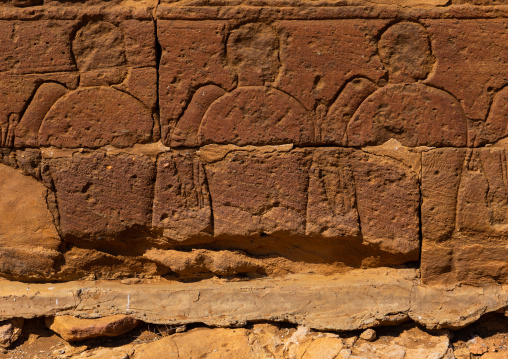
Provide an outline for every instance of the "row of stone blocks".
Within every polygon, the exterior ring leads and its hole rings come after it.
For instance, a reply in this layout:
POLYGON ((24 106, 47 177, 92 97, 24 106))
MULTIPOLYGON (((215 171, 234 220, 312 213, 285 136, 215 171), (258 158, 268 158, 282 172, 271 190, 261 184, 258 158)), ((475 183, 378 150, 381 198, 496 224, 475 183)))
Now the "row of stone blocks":
MULTIPOLYGON (((224 17, 211 8, 175 7, 156 21, 150 16, 97 15, 73 14, 64 6, 34 21, 35 10, 9 12, 0 7, 0 146, 3 150, 0 168, 0 273, 17 279, 51 280, 45 269, 65 265, 72 246, 114 253, 113 246, 135 247, 126 257, 142 256, 149 246, 160 249, 225 248, 256 249, 256 254, 282 256, 319 242, 329 253, 317 250, 299 258, 300 262, 339 262, 350 267, 398 265, 419 260, 424 282, 477 283, 487 280, 507 282, 506 238, 508 190, 505 139, 508 135, 508 110, 507 15, 481 12, 456 17, 430 12, 368 16, 349 9, 352 18, 310 20, 278 18, 256 21, 256 15, 242 21, 230 8, 224 17), (146 248, 134 246, 140 240, 146 248)), ((238 11, 250 12, 250 7, 239 7, 238 11)))
MULTIPOLYGON (((18 151, 4 157, 4 161, 39 179, 50 189, 45 196, 57 224, 54 241, 49 241, 44 231, 35 231, 30 242, 12 225, 10 215, 2 219, 3 235, 10 249, 16 251, 16 244, 58 249, 58 235, 72 243, 101 249, 107 242, 145 236, 165 238, 166 243, 197 246, 217 240, 254 240, 266 237, 273 241, 284 240, 297 243, 299 239, 328 242, 331 250, 341 241, 345 247, 333 255, 347 264, 347 255, 364 258, 362 265, 391 265, 418 260, 421 251, 422 274, 425 281, 459 281, 474 282, 488 278, 506 282, 506 257, 508 177, 506 149, 442 149, 410 150, 392 140, 388 145, 355 150, 344 148, 303 149, 285 146, 244 147, 211 145, 199 150, 175 150, 157 154, 90 152, 78 152, 73 154, 43 153, 42 158, 37 150, 18 151)), ((12 192, 2 204, 2 213, 12 211, 14 216, 23 215, 12 202, 24 200, 16 186, 20 180, 8 166, 1 166, 3 190, 12 192)))
POLYGON ((292 143, 298 146, 331 145, 356 147, 381 144, 393 137, 406 146, 473 147, 503 140, 508 134, 507 88, 508 72, 505 43, 507 21, 503 18, 466 20, 427 19, 420 22, 352 19, 319 21, 280 21, 271 23, 206 20, 199 21, 165 20, 152 21, 133 19, 104 21, 66 20, 0 21, 0 97, 3 105, 0 110, 1 146, 18 148, 44 146, 98 148, 107 145, 123 147, 160 140, 170 147, 196 147, 208 144, 269 145, 292 143), (159 59, 157 45, 163 48, 159 59))

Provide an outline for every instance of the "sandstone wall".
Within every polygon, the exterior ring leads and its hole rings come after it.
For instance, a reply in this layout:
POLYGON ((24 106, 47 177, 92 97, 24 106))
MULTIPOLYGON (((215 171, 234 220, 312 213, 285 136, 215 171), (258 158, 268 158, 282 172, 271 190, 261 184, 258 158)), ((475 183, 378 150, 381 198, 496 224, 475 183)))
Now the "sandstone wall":
POLYGON ((159 276, 186 281, 217 276, 227 278, 262 278, 296 273, 333 274, 356 268, 407 266, 420 269, 423 284, 508 283, 508 166, 507 162, 508 112, 508 8, 497 0, 247 1, 97 1, 3 0, 0 11, 0 276, 21 281, 59 281, 159 276))

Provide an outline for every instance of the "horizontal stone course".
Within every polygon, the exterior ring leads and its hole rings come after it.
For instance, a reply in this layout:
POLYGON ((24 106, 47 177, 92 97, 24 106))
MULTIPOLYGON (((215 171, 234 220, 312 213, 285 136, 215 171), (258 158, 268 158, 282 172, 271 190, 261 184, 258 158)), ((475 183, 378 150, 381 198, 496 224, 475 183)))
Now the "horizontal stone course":
POLYGON ((508 56, 507 47, 508 10, 497 1, 444 1, 438 0, 349 2, 281 2, 241 1, 228 3, 192 1, 127 4, 122 2, 79 4, 65 2, 16 0, 0 5, 0 192, 0 207, 7 213, 11 207, 31 218, 6 220, 0 231, 0 275, 21 280, 65 280, 96 276, 163 275, 200 278, 211 274, 256 276, 316 270, 320 273, 354 268, 401 265, 419 261, 423 283, 433 284, 507 282, 506 237, 507 173, 506 164, 508 56), (14 183, 25 183, 32 193, 23 193, 14 183), (229 251, 218 266, 220 251, 229 251), (29 202, 29 211, 17 207, 29 202))

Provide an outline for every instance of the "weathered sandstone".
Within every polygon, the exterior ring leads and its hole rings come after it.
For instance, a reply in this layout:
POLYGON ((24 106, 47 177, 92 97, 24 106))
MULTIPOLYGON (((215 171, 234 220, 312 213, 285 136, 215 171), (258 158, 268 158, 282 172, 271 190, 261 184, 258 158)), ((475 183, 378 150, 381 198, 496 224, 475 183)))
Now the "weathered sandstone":
POLYGON ((479 341, 452 349, 446 332, 429 335, 414 326, 388 340, 367 331, 352 343, 333 335, 315 336, 309 330, 357 331, 412 321, 428 330, 463 328, 493 312, 503 313, 508 306, 508 139, 508 7, 500 0, 178 0, 83 0, 5 0, 0 3, 0 318, 10 323, 0 326, 2 346, 12 346, 19 334, 19 319, 45 317, 50 327, 68 341, 122 333, 138 323, 173 325, 245 326, 241 329, 203 329, 178 334, 124 354, 131 357, 174 355, 199 358, 206 346, 219 345, 218 357, 252 357, 268 351, 273 357, 402 358, 452 358, 449 348, 461 355, 488 355, 490 346, 479 341), (265 339, 280 334, 262 320, 297 326, 280 349, 268 349, 265 339), (126 327, 108 322, 111 315, 125 315, 126 327))

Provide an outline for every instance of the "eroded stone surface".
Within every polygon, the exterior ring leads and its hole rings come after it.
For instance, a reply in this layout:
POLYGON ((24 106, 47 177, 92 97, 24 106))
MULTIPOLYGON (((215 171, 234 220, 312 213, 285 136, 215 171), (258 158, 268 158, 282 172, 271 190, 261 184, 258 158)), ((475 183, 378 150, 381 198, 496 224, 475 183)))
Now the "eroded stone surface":
POLYGON ((310 163, 310 157, 303 151, 294 151, 286 152, 276 151, 265 153, 258 151, 234 151, 227 154, 222 160, 205 165, 211 195, 214 220, 214 232, 216 236, 246 236, 264 233, 270 235, 305 235, 306 204, 308 181, 307 174, 310 163))
POLYGON ((224 22, 218 21, 186 21, 178 22, 162 20, 157 23, 158 39, 163 49, 160 65, 160 72, 159 92, 161 112, 161 133, 164 143, 173 146, 180 144, 191 146, 197 146, 197 131, 203 115, 210 104, 228 90, 233 89, 233 79, 228 69, 223 66, 223 54, 222 47, 224 22), (189 111, 194 111, 195 115, 190 118, 183 117, 177 128, 177 121, 183 113, 187 103, 193 95, 191 88, 202 90, 196 92, 197 98, 202 99, 197 104, 195 99, 193 106, 189 111), (218 89, 209 91, 204 87, 210 83, 212 78, 218 89), (201 71, 196 71, 197 67, 201 71))
MULTIPOLYGON (((431 84, 440 88, 444 88, 455 96, 463 104, 465 112, 469 118, 484 121, 488 111, 490 99, 489 89, 499 89, 506 85, 508 68, 502 59, 506 56, 502 54, 508 50, 501 42, 488 40, 492 38, 503 39, 506 34, 503 29, 507 26, 506 19, 472 19, 460 21, 426 20, 421 21, 428 26, 428 31, 432 34, 434 55, 438 61, 434 70, 428 81, 431 84)), ((480 3, 481 0, 475 2, 480 3)))
POLYGON ((309 179, 307 213, 307 227, 306 234, 312 236, 322 236, 328 238, 355 237, 360 235, 360 227, 357 203, 356 189, 351 160, 352 151, 331 148, 314 151, 312 164, 309 171, 309 179))
MULTIPOLYGON (((154 131, 154 120, 152 116, 156 106, 156 95, 155 44, 153 23, 133 20, 117 23, 102 21, 93 21, 83 24, 75 22, 38 22, 38 25, 44 25, 50 30, 42 29, 34 32, 36 39, 30 41, 28 34, 18 33, 23 27, 16 27, 12 30, 13 38, 21 38, 23 43, 31 42, 30 51, 43 51, 37 46, 53 46, 55 41, 65 49, 47 49, 47 53, 51 53, 51 62, 71 62, 66 68, 46 66, 40 68, 33 66, 33 73, 45 72, 70 71, 69 76, 73 74, 79 79, 74 83, 63 83, 56 74, 43 76, 33 86, 37 87, 33 95, 25 92, 24 104, 27 110, 14 108, 13 113, 19 117, 15 132, 14 145, 19 146, 98 147, 106 145, 125 147, 150 141, 158 136, 154 131), (40 38, 44 34, 48 39, 40 38)), ((45 65, 48 61, 41 56, 33 55, 45 65)), ((15 40, 13 45, 16 50, 23 50, 15 40)), ((13 51, 13 61, 19 56, 13 51)))
POLYGON ((51 195, 50 191, 31 177, 24 176, 21 172, 10 167, 0 164, 0 215, 0 271, 3 275, 22 280, 41 280, 50 278, 54 274, 56 263, 59 257, 60 238, 52 215, 48 209, 47 198, 51 195))
MULTIPOLYGON (((83 302, 71 301, 68 295, 34 309, 35 294, 16 308, 25 316, 75 310, 86 316, 99 307, 91 301, 98 292, 107 299, 106 314, 132 310, 138 318, 159 306, 176 310, 176 318, 155 310, 150 319, 180 324, 184 321, 228 325, 260 320, 278 320, 338 330, 396 323, 410 318, 430 328, 459 327, 506 306, 505 286, 508 277, 506 149, 507 123, 506 9, 499 0, 298 1, 267 4, 258 0, 209 1, 191 0, 156 5, 154 1, 71 2, 63 1, 11 0, 0 5, 0 188, 0 275, 30 281, 167 277, 187 282, 219 277, 195 289, 172 283, 179 291, 169 293, 148 287, 148 303, 138 298, 135 290, 118 296, 91 288, 83 302), (419 266, 425 287, 415 285, 417 275, 402 278, 391 271, 346 273, 353 268, 407 265, 419 266), (336 274, 323 280, 281 284, 268 278, 297 273, 336 274), (246 280, 230 286, 225 280, 246 280)), ((418 348, 362 344, 350 353, 322 337, 309 344, 301 356, 325 353, 336 356, 418 357, 418 348)), ((432 355, 444 355, 441 341, 432 355)), ((481 344, 470 353, 483 355, 481 344)), ((240 342, 253 333, 243 332, 240 342)))
POLYGON ((153 183, 155 175, 155 165, 149 157, 141 155, 107 155, 101 152, 79 153, 71 157, 53 158, 45 160, 49 175, 55 186, 58 208, 60 215, 60 230, 62 235, 74 238, 93 239, 113 237, 129 229, 141 229, 151 224, 151 219, 153 195, 153 183))
POLYGON ((397 84, 387 86, 375 92, 362 103, 349 124, 347 131, 348 146, 380 145, 393 137, 406 146, 424 146, 457 147, 465 146, 467 138, 467 122, 462 110, 458 101, 445 92, 434 88, 419 84, 397 84))
POLYGON ((419 189, 418 168, 414 169, 400 161, 386 156, 379 156, 374 153, 357 153, 353 166, 355 177, 359 216, 361 221, 363 240, 368 243, 378 245, 382 250, 403 255, 407 255, 416 260, 418 256, 419 240, 419 189))
POLYGON ((424 219, 423 226, 422 270, 424 281, 439 281, 451 284, 456 281, 475 283, 490 281, 506 282, 506 267, 504 242, 506 225, 505 210, 507 198, 505 175, 506 150, 502 148, 485 148, 470 150, 434 150, 424 154, 423 171, 423 200, 422 215, 424 219))
POLYGON ((152 223, 155 228, 160 228, 164 230, 164 236, 174 240, 185 241, 191 240, 195 237, 210 237, 213 233, 211 203, 207 180, 204 167, 200 158, 192 151, 182 151, 174 153, 169 153, 159 156, 157 164, 157 172, 155 192, 153 218, 152 223))

